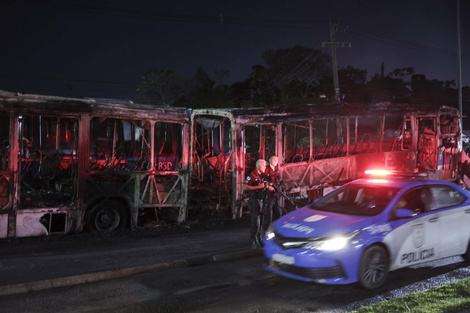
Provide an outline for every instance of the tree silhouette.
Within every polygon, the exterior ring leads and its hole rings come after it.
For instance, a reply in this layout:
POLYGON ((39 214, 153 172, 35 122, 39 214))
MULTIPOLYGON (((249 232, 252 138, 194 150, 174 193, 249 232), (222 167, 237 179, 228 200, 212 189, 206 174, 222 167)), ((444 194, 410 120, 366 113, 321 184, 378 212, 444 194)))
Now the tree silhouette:
POLYGON ((171 106, 180 98, 189 91, 188 81, 179 76, 175 71, 161 70, 151 70, 143 75, 142 80, 142 84, 137 88, 138 94, 136 100, 137 102, 151 104, 159 106, 171 106))
MULTIPOLYGON (((215 83, 203 68, 198 69, 193 78, 183 78, 173 71, 163 70, 151 70, 143 75, 141 84, 138 89, 139 94, 136 101, 143 103, 168 106, 177 106, 190 108, 253 107, 266 107, 329 103, 333 103, 334 93, 331 66, 331 58, 323 52, 298 45, 288 49, 268 50, 261 54, 265 64, 258 64, 253 66, 250 74, 245 80, 228 85, 215 83)), ((384 63, 380 74, 376 73, 368 82, 366 70, 358 69, 350 65, 338 71, 341 98, 341 102, 369 104, 383 101, 406 102, 419 104, 457 106, 457 92, 455 81, 428 80, 424 75, 415 73, 413 66, 394 69, 388 74, 384 74, 384 63)), ((215 75, 221 83, 228 75, 228 71, 215 71, 215 75)), ((469 100, 469 87, 464 87, 464 114, 469 100)))
POLYGON ((308 48, 297 45, 289 49, 269 50, 263 53, 262 58, 265 60, 266 66, 253 69, 257 71, 251 76, 258 79, 264 79, 264 84, 272 99, 282 105, 297 105, 300 103, 313 103, 316 99, 320 99, 320 95, 325 93, 325 90, 321 90, 321 83, 331 70, 331 60, 330 56, 321 51, 308 48))
POLYGON ((215 82, 211 80, 208 74, 202 68, 198 68, 193 79, 189 80, 190 84, 190 90, 181 97, 175 101, 174 106, 192 108, 214 108, 233 107, 234 103, 230 95, 230 90, 228 86, 222 85, 215 86, 215 82))

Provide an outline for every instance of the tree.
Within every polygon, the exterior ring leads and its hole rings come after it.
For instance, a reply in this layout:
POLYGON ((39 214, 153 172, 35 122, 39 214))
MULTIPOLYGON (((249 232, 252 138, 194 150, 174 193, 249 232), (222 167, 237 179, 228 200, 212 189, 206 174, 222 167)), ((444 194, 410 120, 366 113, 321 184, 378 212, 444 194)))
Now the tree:
MULTIPOLYGON (((265 64, 254 65, 247 80, 235 83, 229 87, 221 82, 228 77, 228 72, 223 70, 214 73, 220 84, 216 84, 202 68, 198 68, 193 78, 185 80, 174 71, 154 70, 145 73, 142 78, 142 83, 138 88, 137 102, 168 106, 178 106, 190 108, 251 107, 270 107, 268 106, 332 103, 335 95, 331 70, 331 57, 320 51, 297 45, 290 49, 267 50, 262 54, 265 64)), ((414 67, 396 68, 385 76, 383 63, 380 74, 376 74, 367 82, 367 71, 348 66, 338 71, 341 95, 344 102, 373 103, 384 101, 407 102, 455 106, 457 102, 457 92, 454 81, 427 80, 424 75, 414 73, 414 67)))
POLYGON ((369 96, 367 89, 367 70, 361 70, 349 65, 345 68, 343 68, 338 71, 338 76, 340 85, 340 89, 341 97, 345 102, 354 103, 361 103, 368 102, 369 96))
POLYGON ((137 88, 138 94, 136 101, 142 103, 152 104, 160 106, 171 106, 188 91, 189 86, 188 81, 179 76, 175 71, 159 70, 151 70, 143 75, 142 80, 142 84, 137 88))
POLYGON ((407 102, 410 96, 409 82, 405 81, 406 77, 413 75, 414 71, 413 68, 403 68, 399 69, 395 69, 386 76, 384 76, 384 73, 374 75, 371 79, 368 84, 367 83, 369 92, 370 102, 374 103, 384 101, 407 102))
POLYGON ((252 70, 248 78, 241 82, 237 82, 230 86, 231 94, 233 101, 235 107, 265 107, 277 105, 279 102, 279 89, 275 86, 269 85, 269 80, 268 71, 265 66, 259 64, 252 66, 252 70))
POLYGON ((267 66, 256 65, 252 69, 252 73, 250 76, 250 87, 255 90, 255 95, 261 95, 263 100, 272 105, 277 103, 285 105, 295 105, 309 103, 319 98, 319 94, 323 92, 319 88, 320 81, 325 77, 326 73, 331 72, 331 58, 326 54, 321 51, 307 48, 298 45, 292 48, 265 51, 262 56, 267 66))
POLYGON ((440 106, 441 105, 455 106, 455 103, 457 103, 457 89, 452 87, 456 85, 454 80, 450 81, 440 81, 435 79, 431 80, 427 80, 425 75, 419 74, 421 75, 413 75, 411 81, 411 88, 412 92, 410 98, 413 103, 420 103, 440 106))
POLYGON ((255 99, 256 87, 252 86, 250 79, 241 82, 237 82, 230 86, 230 92, 234 106, 238 108, 247 107, 264 106, 264 102, 260 100, 255 99))
POLYGON ((193 79, 189 81, 190 83, 190 90, 182 96, 175 102, 175 106, 191 108, 215 108, 232 107, 234 106, 228 86, 224 85, 215 86, 215 82, 213 82, 203 68, 198 68, 193 79))

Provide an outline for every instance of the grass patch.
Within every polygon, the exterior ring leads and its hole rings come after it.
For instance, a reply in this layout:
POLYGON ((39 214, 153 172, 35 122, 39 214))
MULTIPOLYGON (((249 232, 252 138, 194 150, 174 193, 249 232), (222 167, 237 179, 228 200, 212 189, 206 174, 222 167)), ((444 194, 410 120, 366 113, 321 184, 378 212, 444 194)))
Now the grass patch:
POLYGON ((350 311, 356 313, 381 312, 405 312, 428 313, 448 313, 459 312, 466 309, 470 309, 470 278, 467 278, 442 286, 432 288, 426 291, 417 292, 403 297, 382 302, 374 305, 363 307, 357 310, 350 311))

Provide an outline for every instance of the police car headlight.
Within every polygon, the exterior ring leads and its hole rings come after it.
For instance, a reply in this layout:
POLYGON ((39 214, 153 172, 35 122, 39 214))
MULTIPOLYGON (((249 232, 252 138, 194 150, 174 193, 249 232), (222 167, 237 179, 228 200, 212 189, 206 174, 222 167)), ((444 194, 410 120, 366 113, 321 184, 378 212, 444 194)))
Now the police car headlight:
POLYGON ((360 234, 360 230, 358 230, 347 234, 329 237, 321 238, 310 242, 305 245, 305 249, 306 248, 317 250, 328 251, 335 251, 340 250, 347 246, 348 243, 360 234))
POLYGON ((319 250, 332 251, 339 250, 345 247, 347 243, 347 242, 346 238, 342 237, 334 237, 336 238, 326 239, 321 241, 316 245, 315 249, 319 250))
POLYGON ((272 240, 275 236, 274 228, 273 224, 271 224, 266 231, 265 236, 266 234, 266 240, 272 240))

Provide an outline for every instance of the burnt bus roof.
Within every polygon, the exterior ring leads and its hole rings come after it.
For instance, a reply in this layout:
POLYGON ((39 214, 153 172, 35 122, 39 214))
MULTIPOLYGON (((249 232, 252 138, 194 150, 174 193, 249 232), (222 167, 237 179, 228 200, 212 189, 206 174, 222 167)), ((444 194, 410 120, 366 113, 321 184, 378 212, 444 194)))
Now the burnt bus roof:
POLYGON ((154 118, 171 121, 178 121, 185 122, 189 121, 189 116, 185 108, 176 108, 160 107, 144 104, 136 104, 128 100, 104 99, 82 98, 74 98, 64 97, 14 93, 0 90, 0 109, 7 110, 14 110, 26 113, 47 114, 62 114, 89 113, 93 115, 105 115, 110 117, 123 118, 154 118))
POLYGON ((212 115, 230 117, 242 123, 268 124, 282 121, 287 118, 291 121, 302 120, 309 118, 329 118, 355 116, 399 115, 404 114, 434 115, 438 113, 444 113, 459 114, 457 109, 452 107, 429 105, 417 105, 405 103, 382 102, 370 105, 347 104, 321 105, 302 105, 286 107, 260 108, 227 108, 189 109, 178 107, 162 107, 145 104, 136 104, 128 100, 92 98, 76 98, 16 93, 0 90, 0 108, 5 110, 12 109, 18 110, 28 113, 63 113, 67 112, 74 113, 90 113, 115 117, 148 117, 159 118, 167 120, 189 121, 189 111, 194 115, 212 115))
POLYGON ((444 113, 459 114, 457 109, 452 107, 429 105, 416 105, 405 103, 382 102, 377 104, 367 105, 348 104, 320 105, 301 105, 293 107, 259 108, 246 108, 242 109, 238 108, 216 109, 197 109, 193 110, 193 115, 214 115, 229 116, 240 122, 247 123, 253 122, 269 124, 284 121, 287 117, 290 121, 301 120, 308 118, 326 118, 362 116, 393 115, 404 115, 409 114, 428 115, 434 115, 438 113, 444 113))

